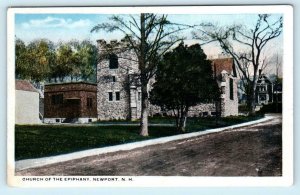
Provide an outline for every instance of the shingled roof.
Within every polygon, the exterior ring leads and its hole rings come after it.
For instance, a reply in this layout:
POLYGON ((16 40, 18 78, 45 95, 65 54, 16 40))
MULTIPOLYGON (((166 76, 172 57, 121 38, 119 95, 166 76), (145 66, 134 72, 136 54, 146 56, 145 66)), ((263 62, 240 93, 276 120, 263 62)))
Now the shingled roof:
POLYGON ((234 68, 234 63, 232 58, 222 58, 220 59, 212 59, 211 62, 212 60, 213 71, 215 72, 216 76, 222 75, 221 74, 221 73, 224 69, 228 74, 233 74, 233 76, 237 76, 236 75, 234 68))
POLYGON ((29 91, 34 92, 38 92, 30 82, 25 80, 16 80, 15 83, 15 89, 18 90, 29 91))

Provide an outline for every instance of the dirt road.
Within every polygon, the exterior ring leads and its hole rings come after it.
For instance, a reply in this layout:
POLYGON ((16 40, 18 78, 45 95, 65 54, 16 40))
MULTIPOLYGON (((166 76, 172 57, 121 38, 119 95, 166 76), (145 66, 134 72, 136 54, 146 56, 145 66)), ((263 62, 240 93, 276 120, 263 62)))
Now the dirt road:
POLYGON ((53 164, 41 167, 28 169, 17 172, 16 175, 31 176, 53 175, 70 176, 72 175, 81 176, 85 175, 90 176, 94 175, 98 176, 103 175, 142 176, 281 176, 282 172, 282 118, 278 114, 275 119, 245 128, 239 128, 177 141, 170 142, 166 144, 154 145, 127 151, 123 151, 106 154, 97 155, 65 162, 53 164))

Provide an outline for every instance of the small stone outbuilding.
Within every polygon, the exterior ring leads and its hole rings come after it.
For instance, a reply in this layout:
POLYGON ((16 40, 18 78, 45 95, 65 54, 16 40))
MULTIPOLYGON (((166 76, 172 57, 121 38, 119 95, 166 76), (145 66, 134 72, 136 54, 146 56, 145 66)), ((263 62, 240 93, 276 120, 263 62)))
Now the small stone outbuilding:
POLYGON ((85 123, 92 122, 97 120, 97 85, 92 83, 82 82, 70 82, 72 83, 49 84, 45 85, 44 94, 44 123, 85 123))

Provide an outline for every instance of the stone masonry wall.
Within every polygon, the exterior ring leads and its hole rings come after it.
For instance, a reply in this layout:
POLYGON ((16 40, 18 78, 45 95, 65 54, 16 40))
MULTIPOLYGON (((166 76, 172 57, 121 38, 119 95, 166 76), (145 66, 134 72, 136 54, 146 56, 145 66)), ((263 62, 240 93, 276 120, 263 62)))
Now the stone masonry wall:
MULTIPOLYGON (((135 112, 137 116, 132 118, 140 117, 140 103, 137 103, 138 99, 138 89, 135 84, 130 82, 131 80, 130 75, 138 74, 138 66, 132 51, 127 51, 120 53, 115 53, 118 57, 118 62, 119 64, 117 69, 109 69, 109 59, 101 59, 97 66, 97 103, 98 119, 101 120, 124 119, 131 119, 133 114, 132 110, 136 110, 135 112), (113 92, 113 100, 109 102, 109 92, 113 92), (120 100, 116 100, 116 92, 120 92, 120 100), (114 76, 115 77, 115 81, 111 78, 114 76), (133 109, 130 108, 133 107, 133 109)), ((100 55, 104 52, 105 42, 98 42, 98 47, 100 55)))
MULTIPOLYGON (((118 57, 119 67, 116 69, 109 69, 109 58, 101 58, 97 66, 97 104, 98 120, 126 119, 130 119, 134 120, 140 118, 141 114, 141 103, 139 95, 141 90, 137 83, 132 82, 134 75, 139 75, 138 64, 133 51, 123 51, 125 52, 115 53, 118 57), (113 92, 113 100, 109 102, 109 92, 113 92), (120 100, 116 101, 116 92, 120 92, 120 100), (111 78, 115 76, 115 81, 111 78)), ((223 89, 223 93, 221 97, 221 116, 238 115, 237 81, 237 79, 225 71, 222 75, 222 78, 219 82, 219 86, 223 89), (233 92, 234 96, 233 100, 230 100, 230 87, 229 78, 234 78, 233 87, 233 92)), ((206 104, 201 104, 191 107, 189 112, 189 116, 212 116, 216 114, 215 103, 208 103, 206 104)), ((109 44, 119 44, 119 47, 125 47, 123 42, 110 41, 110 43, 106 43, 103 39, 98 42, 98 48, 100 56, 105 52, 104 48, 109 44)), ((149 117, 158 114, 162 114, 159 106, 149 104, 149 117)), ((156 81, 152 79, 149 85, 149 89, 151 89, 151 83, 156 81)))
POLYGON ((226 81, 225 94, 221 94, 223 95, 222 102, 222 111, 221 116, 224 117, 229 116, 233 116, 238 115, 238 103, 237 82, 237 78, 235 78, 229 75, 226 75, 225 77, 226 81), (233 100, 230 99, 230 78, 234 79, 233 80, 233 100))

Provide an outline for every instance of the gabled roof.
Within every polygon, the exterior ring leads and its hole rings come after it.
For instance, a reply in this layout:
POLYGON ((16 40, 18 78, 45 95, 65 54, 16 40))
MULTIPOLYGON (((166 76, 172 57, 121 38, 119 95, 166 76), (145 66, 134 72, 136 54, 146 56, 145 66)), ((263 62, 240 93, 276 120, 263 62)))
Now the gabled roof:
POLYGON ((266 83, 272 84, 273 83, 270 78, 266 75, 265 74, 261 74, 258 79, 257 83, 259 84, 260 83, 264 80, 265 84, 266 83))
POLYGON ((38 92, 30 82, 25 80, 16 80, 15 83, 15 89, 18 90, 29 91, 34 92, 38 92))
POLYGON ((224 71, 224 70, 229 74, 233 74, 231 75, 236 76, 234 64, 233 58, 222 58, 218 59, 211 59, 214 73, 217 76, 221 75, 222 71, 224 71))

